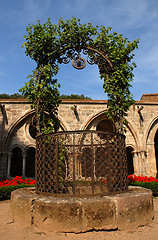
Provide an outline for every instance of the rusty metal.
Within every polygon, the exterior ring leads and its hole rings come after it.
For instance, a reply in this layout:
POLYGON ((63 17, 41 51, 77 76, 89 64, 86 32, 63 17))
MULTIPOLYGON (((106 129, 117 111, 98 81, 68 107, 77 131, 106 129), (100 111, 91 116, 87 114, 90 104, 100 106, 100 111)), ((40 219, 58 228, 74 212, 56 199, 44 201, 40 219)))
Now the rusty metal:
POLYGON ((51 195, 53 194, 58 195, 89 195, 96 194, 104 195, 106 194, 124 191, 128 189, 128 181, 127 162, 125 146, 125 139, 124 135, 114 133, 99 131, 92 131, 89 130, 85 131, 62 132, 51 134, 38 136, 36 139, 36 192, 51 195))
POLYGON ((82 69, 85 68, 86 64, 86 62, 84 58, 83 59, 79 53, 78 56, 72 60, 72 64, 74 68, 78 69, 82 69))
POLYGON ((99 46, 92 46, 84 45, 80 43, 79 46, 72 45, 72 46, 65 48, 61 46, 61 48, 59 52, 59 56, 58 63, 62 63, 66 64, 70 62, 71 59, 72 61, 72 66, 77 69, 83 69, 86 65, 86 61, 82 56, 81 58, 81 53, 83 53, 85 55, 87 55, 87 62, 92 65, 95 64, 97 64, 101 72, 106 72, 106 74, 109 74, 112 70, 113 72, 113 66, 109 56, 108 55, 107 50, 102 48, 99 46))

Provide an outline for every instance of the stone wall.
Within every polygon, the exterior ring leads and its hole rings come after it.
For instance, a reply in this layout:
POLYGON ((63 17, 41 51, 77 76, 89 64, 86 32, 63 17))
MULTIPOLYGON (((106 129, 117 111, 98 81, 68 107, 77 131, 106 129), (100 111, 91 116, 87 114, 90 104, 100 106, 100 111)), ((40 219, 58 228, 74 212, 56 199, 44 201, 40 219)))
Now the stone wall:
MULTIPOLYGON (((145 101, 141 100, 136 102, 134 106, 131 106, 127 117, 128 125, 124 127, 127 129, 126 136, 126 146, 131 149, 133 156, 134 173, 138 174, 142 174, 156 176, 157 170, 155 151, 155 144, 154 140, 158 127, 158 102, 145 101)), ((1 145, 0 152, 0 175, 4 175, 10 176, 10 169, 12 149, 16 147, 20 148, 22 152, 23 162, 23 173, 25 176, 25 162, 26 152, 28 148, 33 147, 35 148, 35 140, 30 136, 29 127, 32 121, 32 117, 34 112, 30 109, 30 105, 27 100, 0 100, 1 111, 0 114, 0 141, 1 145)), ((103 100, 63 100, 63 101, 59 108, 59 118, 63 130, 67 131, 91 129, 95 130, 100 122, 106 120, 107 101, 103 100)))

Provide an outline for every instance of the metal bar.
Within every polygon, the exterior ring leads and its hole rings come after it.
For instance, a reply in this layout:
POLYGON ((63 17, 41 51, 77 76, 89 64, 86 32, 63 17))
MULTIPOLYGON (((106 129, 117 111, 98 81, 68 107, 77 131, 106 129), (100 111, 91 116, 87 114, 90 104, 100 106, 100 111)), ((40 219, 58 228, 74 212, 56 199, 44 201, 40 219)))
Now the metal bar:
POLYGON ((122 142, 123 140, 123 153, 124 157, 123 155, 124 163, 122 167, 123 173, 123 182, 124 186, 123 184, 123 190, 127 190, 128 188, 128 174, 127 159, 127 154, 125 146, 125 139, 124 136, 122 142))
POLYGON ((45 172, 45 167, 46 153, 46 137, 44 137, 44 152, 43 157, 44 155, 43 160, 43 176, 44 188, 44 192, 46 192, 46 185, 45 172))
POLYGON ((60 192, 59 191, 58 186, 59 188, 58 179, 59 181, 58 176, 59 178, 58 173, 58 164, 59 150, 59 141, 58 136, 56 136, 55 143, 56 147, 55 145, 55 156, 56 160, 55 158, 56 164, 55 163, 56 170, 55 168, 55 173, 56 177, 55 175, 56 180, 55 183, 56 193, 60 192))
POLYGON ((75 134, 73 134, 73 193, 74 195, 76 191, 75 180, 75 134))
POLYGON ((107 180, 107 184, 109 192, 112 192, 112 186, 111 171, 111 149, 110 144, 109 135, 107 135, 107 149, 109 158, 108 159, 107 163, 108 167, 107 180))
MULTIPOLYGON (((59 163, 60 147, 63 138, 66 139, 65 145, 68 149, 67 155, 69 159, 68 165, 62 168, 61 170, 63 174, 66 174, 66 178, 71 181, 68 183, 71 188, 72 185, 72 192, 68 194, 79 194, 76 187, 78 183, 76 180, 81 180, 81 186, 85 186, 87 179, 89 182, 89 176, 91 179, 91 194, 95 194, 95 180, 105 176, 107 177, 107 182, 109 193, 114 193, 115 191, 119 191, 126 190, 128 186, 127 169, 126 163, 125 148, 125 141, 124 136, 115 133, 111 133, 100 131, 87 130, 85 131, 79 131, 63 132, 44 135, 38 136, 36 140, 36 182, 36 192, 46 193, 48 192, 54 194, 61 195, 60 186, 59 163), (50 188, 51 181, 55 182, 55 193, 54 188, 50 188), (51 144, 50 137, 54 139, 54 140, 51 144), (103 170, 106 166, 108 170, 103 170), (53 152, 50 151, 53 146, 53 152), (103 157, 105 153, 106 157, 103 157), (51 170, 49 169, 51 165, 51 170)), ((84 191, 82 194, 84 195, 84 191)))
POLYGON ((91 164, 92 168, 92 194, 94 194, 94 163, 95 159, 94 156, 94 152, 93 139, 93 133, 91 133, 91 142, 92 156, 92 162, 91 160, 92 166, 91 164))
MULTIPOLYGON (((91 133, 100 134, 98 133, 105 134, 114 136, 119 135, 123 135, 121 134, 112 132, 102 131, 96 130, 98 131, 94 130, 78 130, 76 131, 68 131, 53 133, 54 136, 61 135, 70 135, 74 133, 74 134, 79 133, 77 134, 81 133, 80 134, 82 133, 87 134, 91 133)), ((42 135, 40 135, 36 137, 36 139, 44 136, 42 135)), ((48 136, 53 134, 51 133, 49 134, 45 134, 45 136, 48 136)))
POLYGON ((124 184, 123 172, 123 168, 122 159, 124 156, 122 156, 122 147, 123 141, 121 136, 119 136, 118 146, 117 146, 119 149, 119 159, 120 173, 120 190, 123 190, 124 184))
POLYGON ((37 173, 37 164, 40 162, 36 159, 38 159, 37 152, 39 152, 38 142, 39 140, 40 139, 36 140, 36 145, 35 158, 35 179, 36 183, 35 188, 36 192, 38 189, 37 184, 38 186, 37 173))

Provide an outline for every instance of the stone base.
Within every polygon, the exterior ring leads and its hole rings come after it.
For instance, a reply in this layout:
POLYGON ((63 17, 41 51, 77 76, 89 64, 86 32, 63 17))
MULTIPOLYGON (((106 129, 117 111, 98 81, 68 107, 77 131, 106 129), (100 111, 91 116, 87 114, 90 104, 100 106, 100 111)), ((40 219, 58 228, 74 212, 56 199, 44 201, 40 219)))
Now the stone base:
POLYGON ((36 194, 34 188, 19 189, 12 192, 11 201, 11 211, 15 222, 20 223, 24 228, 34 224, 41 230, 56 232, 85 232, 92 229, 99 230, 108 230, 113 229, 126 230, 130 230, 146 224, 153 220, 154 214, 152 192, 146 189, 137 187, 129 187, 129 192, 114 195, 99 197, 67 197, 63 198, 59 197, 47 196, 36 194))

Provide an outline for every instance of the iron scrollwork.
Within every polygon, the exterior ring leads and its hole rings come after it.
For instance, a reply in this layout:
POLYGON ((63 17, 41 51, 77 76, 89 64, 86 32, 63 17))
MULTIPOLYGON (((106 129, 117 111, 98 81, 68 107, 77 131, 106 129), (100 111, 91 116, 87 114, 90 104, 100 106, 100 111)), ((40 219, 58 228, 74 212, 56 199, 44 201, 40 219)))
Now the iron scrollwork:
POLYGON ((63 57, 62 59, 62 63, 67 64, 71 61, 70 60, 68 57, 63 57))
POLYGON ((83 59, 79 53, 78 56, 72 60, 72 64, 74 68, 78 69, 82 69, 85 68, 86 64, 86 60, 84 58, 83 59))
MULTIPOLYGON (((87 62, 91 65, 97 64, 100 70, 105 69, 107 70, 107 72, 111 71, 113 68, 111 61, 108 59, 107 55, 106 50, 102 51, 103 50, 93 48, 89 46, 87 46, 83 48, 82 51, 84 55, 88 55, 87 58, 87 62), (99 60, 103 59, 102 60, 102 61, 99 60), (102 64, 99 63, 102 62, 102 64)), ((82 57, 81 56, 81 49, 76 50, 74 45, 74 50, 73 47, 65 51, 61 51, 60 56, 62 56, 60 59, 62 64, 63 63, 66 64, 70 62, 71 58, 72 60, 72 66, 76 69, 81 69, 85 68, 86 64, 86 60, 82 57)))

